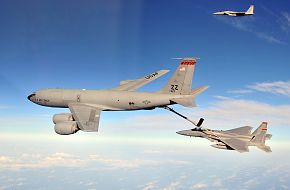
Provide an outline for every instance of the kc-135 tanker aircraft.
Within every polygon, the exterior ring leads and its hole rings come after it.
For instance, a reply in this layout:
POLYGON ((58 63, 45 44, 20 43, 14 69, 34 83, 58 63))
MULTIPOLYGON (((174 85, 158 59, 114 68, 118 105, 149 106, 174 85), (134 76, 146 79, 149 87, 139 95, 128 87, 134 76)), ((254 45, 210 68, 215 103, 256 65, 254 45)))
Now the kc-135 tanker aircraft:
POLYGON ((205 138, 212 142, 217 143, 210 146, 220 149, 233 150, 240 152, 249 152, 248 146, 255 146, 262 150, 266 152, 271 152, 271 148, 265 145, 265 140, 271 139, 272 135, 267 133, 267 122, 262 122, 262 124, 251 134, 252 127, 248 126, 232 129, 224 131, 218 130, 212 130, 204 128, 198 127, 189 130, 185 130, 176 132, 178 134, 193 137, 198 137, 205 138))
POLYGON ((196 60, 195 58, 181 58, 181 62, 177 69, 166 85, 159 92, 136 92, 135 90, 167 73, 169 70, 162 70, 158 71, 136 80, 127 80, 121 81, 119 86, 115 88, 107 90, 95 90, 73 89, 44 89, 36 91, 27 97, 30 101, 36 104, 49 107, 69 108, 70 113, 62 113, 53 115, 54 128, 56 133, 62 135, 68 135, 73 134, 80 130, 88 132, 98 131, 100 117, 101 111, 143 110, 149 110, 160 107, 160 108, 164 108, 177 114, 197 126, 201 125, 203 119, 201 118, 197 124, 184 116, 176 112, 167 105, 179 104, 186 107, 195 107, 195 100, 196 96, 208 88, 208 86, 203 86, 192 89, 192 81, 196 60))

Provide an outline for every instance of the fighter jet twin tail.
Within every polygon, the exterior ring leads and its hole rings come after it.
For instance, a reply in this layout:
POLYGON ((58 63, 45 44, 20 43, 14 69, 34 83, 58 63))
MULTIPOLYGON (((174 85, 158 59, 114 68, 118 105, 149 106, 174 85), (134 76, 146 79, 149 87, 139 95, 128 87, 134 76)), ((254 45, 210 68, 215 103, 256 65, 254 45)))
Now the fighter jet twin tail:
MULTIPOLYGON (((167 73, 170 70, 161 70, 148 75, 142 78, 134 80, 127 80, 121 81, 119 86, 108 90, 95 90, 73 89, 43 89, 35 92, 28 96, 29 101, 42 106, 64 108, 69 108, 70 113, 60 113, 53 116, 54 129, 57 134, 64 135, 68 135, 73 134, 80 130, 88 132, 94 132, 98 131, 100 116, 102 111, 142 110, 151 110, 157 108, 164 108, 178 115, 192 123, 197 127, 191 130, 178 132, 180 134, 190 136, 197 136, 204 137, 212 141, 219 142, 214 147, 219 148, 235 150, 242 152, 248 151, 247 146, 255 145, 264 150, 270 151, 270 148, 262 146, 266 140, 271 135, 261 135, 264 133, 255 132, 251 135, 249 134, 250 126, 243 130, 215 131, 201 128, 202 118, 196 123, 167 106, 177 104, 187 107, 195 107, 195 97, 208 88, 208 86, 202 86, 192 89, 192 80, 196 62, 196 58, 182 58, 180 64, 175 72, 166 85, 159 92, 136 92, 137 89, 167 73)), ((261 131, 265 132, 264 127, 261 131)))

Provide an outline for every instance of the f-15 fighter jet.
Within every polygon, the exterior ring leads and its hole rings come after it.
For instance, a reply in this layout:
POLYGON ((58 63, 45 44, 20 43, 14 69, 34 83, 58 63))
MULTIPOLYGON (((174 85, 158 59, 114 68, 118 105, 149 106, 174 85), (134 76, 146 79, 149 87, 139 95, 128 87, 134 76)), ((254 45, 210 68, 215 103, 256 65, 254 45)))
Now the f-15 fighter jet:
MULTIPOLYGON (((93 90, 71 89, 45 89, 36 91, 27 97, 30 101, 36 104, 49 107, 69 108, 70 113, 63 113, 53 115, 54 128, 56 133, 62 135, 69 135, 75 133, 80 130, 89 132, 98 131, 100 117, 101 111, 143 110, 150 110, 159 107, 165 108, 176 113, 167 105, 178 104, 187 107, 195 107, 195 97, 209 87, 203 86, 192 89, 192 80, 196 62, 196 58, 182 58, 181 62, 177 69, 166 85, 159 92, 136 92, 135 90, 156 79, 168 72, 168 70, 162 70, 158 71, 136 80, 129 80, 121 81, 119 86, 108 90, 93 90)), ((196 126, 200 126, 203 120, 200 120, 196 126)), ((187 119, 184 115, 183 118, 187 119)))
POLYGON ((213 14, 217 15, 221 15, 234 16, 246 16, 253 15, 254 13, 254 5, 251 5, 246 12, 242 12, 228 11, 221 11, 213 13, 213 14))
POLYGON ((241 153, 244 152, 249 152, 248 146, 255 146, 262 150, 266 152, 271 152, 271 148, 265 145, 265 140, 271 139, 272 135, 267 133, 267 122, 262 122, 262 124, 251 134, 252 127, 246 126, 229 130, 224 131, 220 130, 212 130, 204 128, 197 127, 193 129, 189 130, 185 130, 176 132, 178 134, 193 137, 198 137, 205 138, 212 142, 214 142, 217 144, 210 145, 215 148, 230 150, 235 150, 241 153))

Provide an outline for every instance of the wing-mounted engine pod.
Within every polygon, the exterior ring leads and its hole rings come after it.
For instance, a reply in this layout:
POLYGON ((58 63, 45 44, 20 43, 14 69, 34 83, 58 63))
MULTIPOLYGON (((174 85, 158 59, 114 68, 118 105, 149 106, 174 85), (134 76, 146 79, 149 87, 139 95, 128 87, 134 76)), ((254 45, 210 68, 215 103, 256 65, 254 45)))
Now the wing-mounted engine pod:
POLYGON ((77 125, 76 121, 66 121, 58 123, 57 123, 54 128, 56 133, 60 135, 68 135, 76 133, 79 129, 77 125))
POLYGON ((61 122, 70 121, 74 121, 73 117, 71 113, 62 113, 58 114, 55 114, 53 117, 53 123, 56 124, 61 122))

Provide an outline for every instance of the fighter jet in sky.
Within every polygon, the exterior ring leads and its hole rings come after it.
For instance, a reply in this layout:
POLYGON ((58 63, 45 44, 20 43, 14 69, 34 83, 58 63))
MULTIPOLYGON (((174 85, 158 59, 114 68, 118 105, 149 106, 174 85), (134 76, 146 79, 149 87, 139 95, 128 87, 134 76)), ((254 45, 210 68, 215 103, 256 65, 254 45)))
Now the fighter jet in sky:
MULTIPOLYGON (((143 110, 149 110, 160 107, 161 108, 165 108, 175 113, 168 105, 179 104, 186 107, 195 107, 195 100, 196 96, 208 88, 208 86, 203 86, 192 89, 192 80, 196 62, 196 58, 182 58, 181 62, 177 69, 166 85, 158 92, 136 92, 135 90, 156 79, 168 72, 168 70, 162 70, 158 71, 136 80, 127 80, 121 81, 119 86, 115 88, 107 90, 63 89, 45 89, 36 91, 27 97, 30 101, 42 106, 65 108, 69 108, 70 113, 63 113, 53 115, 54 128, 56 133, 62 135, 67 135, 75 133, 80 130, 89 132, 98 131, 98 129, 101 111, 143 110)), ((203 120, 201 120, 195 125, 200 126, 203 120)), ((183 115, 176 113, 181 116, 183 115)))
POLYGON ((246 12, 242 12, 228 11, 221 11, 213 13, 213 14, 217 15, 221 15, 236 16, 246 16, 253 15, 254 13, 254 5, 251 5, 246 12))
POLYGON ((252 127, 246 126, 229 130, 224 131, 220 130, 212 130, 204 128, 198 127, 190 130, 186 130, 175 132, 178 134, 193 137, 198 137, 205 138, 212 142, 217 143, 210 146, 216 148, 230 150, 235 150, 241 153, 244 152, 249 152, 248 146, 255 146, 262 150, 266 152, 271 152, 271 148, 265 145, 265 140, 271 139, 272 135, 267 133, 267 122, 262 122, 262 124, 251 134, 252 127))

